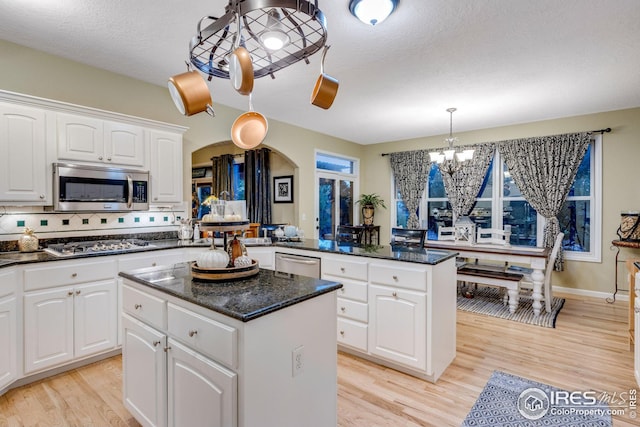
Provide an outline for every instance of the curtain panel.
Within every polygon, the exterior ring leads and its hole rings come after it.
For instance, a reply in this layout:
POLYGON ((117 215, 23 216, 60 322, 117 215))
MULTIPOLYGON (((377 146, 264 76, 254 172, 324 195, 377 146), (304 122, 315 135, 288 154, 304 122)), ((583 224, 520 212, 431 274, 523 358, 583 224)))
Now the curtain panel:
POLYGON ((234 200, 233 187, 233 160, 234 156, 229 154, 225 154, 220 156, 212 158, 212 187, 211 194, 219 198, 223 192, 227 192, 229 196, 229 199, 234 200))
MULTIPOLYGON (((588 148, 591 138, 588 132, 528 138, 498 142, 498 150, 502 155, 511 175, 523 196, 537 212, 544 216, 546 220, 544 231, 543 246, 551 248, 560 229, 559 222, 557 216, 566 200, 579 166, 588 148)), ((562 247, 556 261, 555 270, 563 270, 562 247)))
POLYGON ((405 205, 409 213, 407 228, 420 228, 420 225, 417 213, 421 198, 426 186, 430 165, 428 152, 424 150, 418 150, 416 151, 398 152, 390 154, 390 163, 396 186, 405 205))
POLYGON ((496 143, 484 143, 457 147, 459 151, 473 148, 474 152, 473 158, 464 162, 459 169, 455 170, 450 169, 451 163, 446 161, 439 166, 447 196, 452 207, 454 221, 461 216, 466 216, 470 214, 476 202, 476 198, 481 188, 486 174, 495 153, 496 143))
POLYGON ((248 219, 252 222, 267 224, 272 223, 271 184, 270 159, 270 151, 267 147, 261 149, 245 151, 245 189, 248 219))

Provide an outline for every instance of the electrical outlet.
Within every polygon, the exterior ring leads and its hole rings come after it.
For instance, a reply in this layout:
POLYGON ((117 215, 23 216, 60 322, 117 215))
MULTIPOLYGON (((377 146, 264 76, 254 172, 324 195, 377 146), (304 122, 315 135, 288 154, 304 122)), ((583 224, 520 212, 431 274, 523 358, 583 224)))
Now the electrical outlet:
POLYGON ((300 374, 304 369, 304 346, 299 346, 292 351, 292 376, 294 377, 300 374))

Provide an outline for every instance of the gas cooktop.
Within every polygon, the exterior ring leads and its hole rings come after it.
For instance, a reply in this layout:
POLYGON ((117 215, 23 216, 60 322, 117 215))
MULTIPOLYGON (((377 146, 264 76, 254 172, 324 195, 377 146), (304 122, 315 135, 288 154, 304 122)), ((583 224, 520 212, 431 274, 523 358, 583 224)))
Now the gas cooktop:
POLYGON ((48 245, 45 251, 56 256, 74 256, 86 254, 111 253, 121 253, 138 250, 146 248, 155 247, 147 241, 139 239, 125 239, 123 240, 108 240, 88 241, 53 244, 48 245))

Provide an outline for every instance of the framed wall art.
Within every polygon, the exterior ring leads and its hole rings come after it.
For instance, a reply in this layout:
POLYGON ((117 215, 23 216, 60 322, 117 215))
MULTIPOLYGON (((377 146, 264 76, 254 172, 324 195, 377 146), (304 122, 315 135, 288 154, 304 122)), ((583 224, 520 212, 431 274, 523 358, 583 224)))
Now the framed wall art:
POLYGON ((273 195, 274 193, 274 203, 293 203, 293 174, 288 176, 281 176, 273 178, 274 184, 273 195))

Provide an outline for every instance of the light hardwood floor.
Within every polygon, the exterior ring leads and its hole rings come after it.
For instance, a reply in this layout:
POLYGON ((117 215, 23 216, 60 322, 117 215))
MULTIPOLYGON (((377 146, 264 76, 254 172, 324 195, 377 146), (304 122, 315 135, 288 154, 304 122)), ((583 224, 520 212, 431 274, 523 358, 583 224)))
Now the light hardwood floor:
MULTIPOLYGON (((565 296, 567 300, 554 329, 526 325, 458 311, 457 358, 435 385, 340 352, 338 360, 338 426, 343 427, 459 426, 494 370, 500 370, 572 391, 595 391, 619 394, 637 388, 633 374, 632 352, 628 349, 627 332, 627 302, 622 300, 610 305, 599 299, 565 296)), ((12 390, 0 398, 0 426, 138 426, 121 404, 121 357, 116 357, 12 390)), ((638 426, 640 422, 630 419, 628 413, 621 417, 614 417, 614 426, 638 426)))

